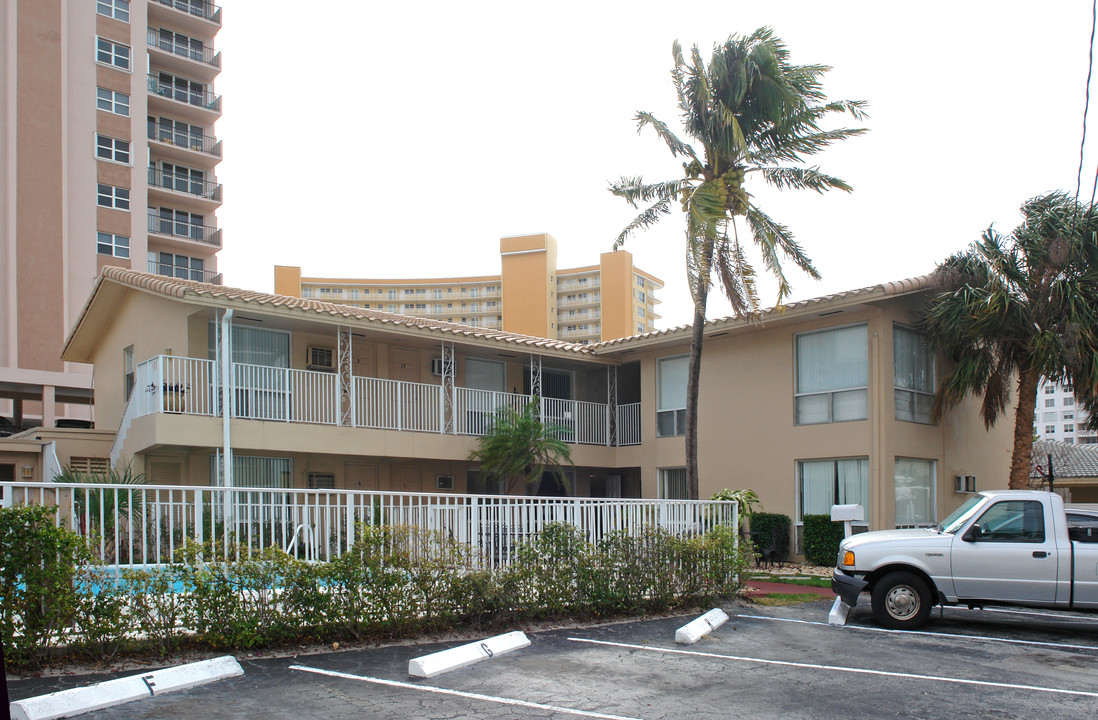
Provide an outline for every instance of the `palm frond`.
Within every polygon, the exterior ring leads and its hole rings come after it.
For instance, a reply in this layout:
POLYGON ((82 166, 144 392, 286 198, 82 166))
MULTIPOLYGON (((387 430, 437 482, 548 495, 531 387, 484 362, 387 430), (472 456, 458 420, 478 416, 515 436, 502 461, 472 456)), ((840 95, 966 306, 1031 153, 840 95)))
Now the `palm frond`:
POLYGON ((657 223, 662 217, 671 213, 670 201, 666 199, 660 199, 642 212, 624 228, 614 242, 613 249, 618 250, 636 231, 647 229, 657 223))
POLYGON ((836 189, 848 192, 852 191, 851 186, 839 178, 822 173, 817 167, 802 168, 793 167, 770 166, 758 168, 767 183, 781 190, 788 189, 805 189, 814 190, 821 194, 829 189, 836 189))
POLYGON ((678 138, 665 124, 650 113, 643 111, 638 111, 634 119, 637 121, 637 133, 641 133, 645 127, 652 127, 660 138, 667 144, 673 156, 686 156, 692 159, 697 159, 696 153, 692 147, 678 138))

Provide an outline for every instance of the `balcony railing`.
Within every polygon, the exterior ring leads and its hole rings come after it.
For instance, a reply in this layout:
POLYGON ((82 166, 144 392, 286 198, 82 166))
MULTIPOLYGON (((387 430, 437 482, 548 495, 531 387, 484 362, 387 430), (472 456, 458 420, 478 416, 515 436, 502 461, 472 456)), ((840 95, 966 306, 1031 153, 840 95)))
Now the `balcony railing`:
POLYGON ((221 7, 202 0, 153 0, 159 4, 174 8, 219 24, 221 23, 221 7))
POLYGON ((185 148, 193 151, 215 156, 219 158, 222 156, 222 143, 217 138, 198 133, 177 131, 172 128, 164 127, 155 122, 150 120, 147 130, 148 139, 169 145, 185 148))
MULTIPOLYGON (((526 395, 454 387, 448 418, 441 385, 418 383, 355 376, 349 404, 352 427, 479 436, 488 433, 495 413, 504 406, 519 411, 532 399, 526 395)), ((233 363, 231 416, 243 419, 340 425, 345 408, 335 373, 233 363)), ((216 398, 220 397, 220 380, 215 361, 159 355, 138 365, 133 403, 137 403, 134 417, 169 412, 203 415, 218 415, 216 398)), ((541 418, 557 427, 560 439, 572 444, 612 445, 609 409, 606 404, 544 397, 540 401, 541 418)), ((637 444, 640 436, 639 410, 618 408, 616 422, 619 444, 637 444)))
POLYGON ((573 298, 575 299, 561 298, 558 299, 558 307, 573 307, 577 306, 599 304, 600 302, 600 295, 596 293, 584 298, 573 298))
POLYGON ((304 560, 326 562, 338 558, 352 547, 363 524, 412 526, 470 546, 467 562, 474 568, 504 567, 518 561, 518 546, 538 536, 550 523, 572 524, 588 542, 598 543, 613 532, 636 536, 655 529, 686 537, 699 535, 718 527, 738 528, 737 504, 731 501, 573 498, 551 498, 346 490, 313 490, 285 487, 286 478, 268 470, 254 477, 255 486, 225 487, 222 478, 212 477, 208 486, 34 482, 0 482, 0 507, 43 506, 50 508, 55 525, 77 530, 87 541, 90 552, 117 578, 127 567, 178 562, 178 552, 191 540, 208 547, 207 563, 247 558, 269 547, 278 547, 304 560))
POLYGON ((184 239, 212 246, 221 247, 221 235, 220 230, 214 227, 179 221, 171 218, 166 218, 150 214, 148 218, 148 231, 153 234, 161 235, 184 239))
POLYGON ((209 47, 193 47, 187 44, 174 42, 174 38, 162 37, 155 28, 147 28, 147 43, 149 47, 157 48, 170 53, 216 68, 221 68, 221 53, 209 47))
POLYGON ((198 91, 191 88, 161 80, 158 75, 148 74, 148 91, 158 96, 186 103, 193 106, 216 112, 221 112, 221 97, 209 91, 198 91))
POLYGON ((222 186, 215 181, 200 179, 188 174, 182 173, 167 172, 151 166, 148 170, 148 186, 163 188, 205 199, 220 202, 222 186))
POLYGON ((599 278, 592 278, 584 282, 576 280, 564 280, 558 281, 558 291, 584 290, 591 289, 599 289, 601 284, 599 278))
POLYGON ((222 284, 222 275, 214 270, 209 270, 179 267, 174 265, 150 260, 148 264, 148 272, 163 276, 179 278, 218 285, 222 284))

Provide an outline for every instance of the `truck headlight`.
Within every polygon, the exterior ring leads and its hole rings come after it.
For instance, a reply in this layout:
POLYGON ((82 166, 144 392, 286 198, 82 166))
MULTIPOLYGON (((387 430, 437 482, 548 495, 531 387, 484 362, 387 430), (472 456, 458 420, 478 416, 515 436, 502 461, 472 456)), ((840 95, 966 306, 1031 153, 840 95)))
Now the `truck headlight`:
POLYGON ((853 551, 846 550, 841 553, 840 565, 847 567, 855 567, 855 555, 853 551))

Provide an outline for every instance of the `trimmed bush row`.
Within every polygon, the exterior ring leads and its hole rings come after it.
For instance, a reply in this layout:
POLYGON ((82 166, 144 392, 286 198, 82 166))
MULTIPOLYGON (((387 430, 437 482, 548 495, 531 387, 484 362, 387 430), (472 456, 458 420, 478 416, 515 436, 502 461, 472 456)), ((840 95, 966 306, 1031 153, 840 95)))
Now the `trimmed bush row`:
POLYGON ((0 629, 10 667, 36 667, 63 653, 101 661, 125 651, 171 652, 183 645, 225 649, 255 649, 289 643, 394 638, 464 626, 476 629, 501 628, 519 620, 570 617, 583 619, 666 610, 731 597, 739 590, 750 549, 737 545, 733 530, 720 527, 700 537, 679 538, 659 529, 639 535, 611 534, 595 547, 571 525, 553 524, 517 550, 517 562, 500 570, 471 570, 470 548, 440 534, 407 527, 361 525, 353 548, 332 563, 307 563, 272 547, 237 562, 206 564, 201 557, 222 557, 210 547, 188 546, 177 563, 149 570, 124 570, 120 583, 101 566, 91 565, 83 537, 55 526, 49 509, 30 507, 0 510, 0 629))
POLYGON ((806 561, 816 565, 831 566, 836 563, 840 544, 844 537, 844 527, 842 522, 833 522, 829 515, 820 514, 803 516, 804 532, 804 550, 806 561))

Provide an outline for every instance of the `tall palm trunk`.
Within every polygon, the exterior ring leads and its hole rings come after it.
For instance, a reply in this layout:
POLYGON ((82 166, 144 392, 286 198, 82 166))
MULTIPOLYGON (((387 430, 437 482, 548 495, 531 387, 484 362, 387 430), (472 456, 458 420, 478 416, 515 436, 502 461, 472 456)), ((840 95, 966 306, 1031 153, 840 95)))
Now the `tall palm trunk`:
POLYGON ((1018 383, 1018 399, 1015 417, 1012 460, 1009 483, 1009 489, 1026 489, 1029 485, 1033 436, 1033 421, 1035 414, 1039 373, 1027 366, 1020 371, 1018 383))
POLYGON ((688 497, 692 499, 699 499, 698 441, 697 437, 701 358, 710 275, 709 270, 713 252, 713 243, 706 240, 703 264, 699 270, 695 295, 695 310, 693 322, 686 393, 685 426, 685 447, 688 497))

